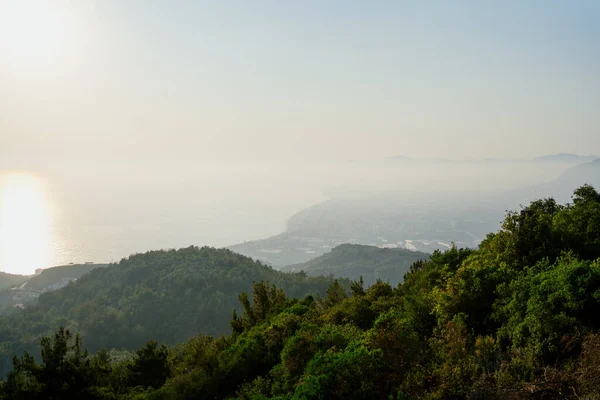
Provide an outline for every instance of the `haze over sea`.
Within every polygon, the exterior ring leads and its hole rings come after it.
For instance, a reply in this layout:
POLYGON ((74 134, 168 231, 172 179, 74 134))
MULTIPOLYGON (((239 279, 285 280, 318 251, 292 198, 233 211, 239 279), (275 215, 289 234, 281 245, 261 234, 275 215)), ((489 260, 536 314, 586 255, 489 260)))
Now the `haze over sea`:
POLYGON ((84 173, 74 164, 60 164, 39 174, 34 170, 0 169, 0 271, 29 275, 37 269, 72 263, 117 261, 131 254, 155 249, 178 248, 192 245, 221 247, 275 235, 285 230, 287 219, 296 212, 333 196, 361 191, 372 194, 381 189, 407 191, 496 191, 554 178, 564 169, 564 165, 549 166, 524 163, 452 163, 410 162, 398 168, 385 167, 383 160, 372 162, 286 164, 252 163, 205 163, 194 161, 181 161, 167 166, 150 163, 134 166, 123 164, 87 165, 84 173))

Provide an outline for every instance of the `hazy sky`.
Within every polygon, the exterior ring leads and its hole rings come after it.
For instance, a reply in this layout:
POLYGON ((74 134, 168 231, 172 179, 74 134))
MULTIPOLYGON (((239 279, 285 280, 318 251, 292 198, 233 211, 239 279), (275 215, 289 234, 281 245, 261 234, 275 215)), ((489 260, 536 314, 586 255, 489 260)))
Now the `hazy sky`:
POLYGON ((327 1, 217 1, 0 0, 0 160, 9 164, 83 158, 98 162, 111 159, 146 160, 218 159, 223 161, 270 160, 374 159, 399 154, 415 157, 472 158, 495 157, 530 157, 554 152, 600 153, 600 2, 596 1, 327 1))

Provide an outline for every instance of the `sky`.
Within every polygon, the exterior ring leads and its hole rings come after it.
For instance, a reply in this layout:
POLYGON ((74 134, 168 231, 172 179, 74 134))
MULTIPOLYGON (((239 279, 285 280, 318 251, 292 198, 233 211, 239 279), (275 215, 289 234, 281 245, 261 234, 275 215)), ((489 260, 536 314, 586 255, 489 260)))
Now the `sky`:
POLYGON ((98 164, 112 160, 131 163, 197 160, 225 162, 355 160, 380 159, 400 154, 417 158, 469 159, 490 157, 523 158, 562 152, 600 155, 600 2, 593 0, 567 1, 412 1, 240 1, 0 0, 0 160, 3 168, 51 165, 59 160, 89 161, 98 164))

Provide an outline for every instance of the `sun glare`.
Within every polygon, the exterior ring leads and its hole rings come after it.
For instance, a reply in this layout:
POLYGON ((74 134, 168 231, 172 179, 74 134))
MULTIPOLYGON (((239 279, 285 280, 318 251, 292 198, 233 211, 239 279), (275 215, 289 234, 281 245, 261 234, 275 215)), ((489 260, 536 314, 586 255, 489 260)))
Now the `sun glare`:
POLYGON ((77 39, 77 32, 74 28, 72 14, 69 13, 70 9, 61 1, 17 0, 0 0, 0 58, 14 68, 44 68, 63 62, 77 39))
POLYGON ((33 176, 26 174, 10 174, 0 178, 0 270, 11 273, 20 274, 32 274, 36 268, 43 268, 48 266, 49 256, 49 230, 50 214, 42 183, 33 176))

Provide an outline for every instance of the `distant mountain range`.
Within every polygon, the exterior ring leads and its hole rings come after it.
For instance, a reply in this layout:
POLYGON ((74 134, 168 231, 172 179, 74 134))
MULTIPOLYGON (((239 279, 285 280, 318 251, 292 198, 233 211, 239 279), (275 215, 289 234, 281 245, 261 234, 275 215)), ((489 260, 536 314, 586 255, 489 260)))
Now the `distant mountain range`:
POLYGON ((529 201, 534 199, 552 197, 561 202, 566 202, 570 201, 573 190, 585 184, 589 184, 600 189, 600 158, 593 161, 582 163, 568 168, 561 176, 554 180, 536 185, 533 185, 506 193, 514 200, 529 201))
POLYGON ((593 161, 598 159, 600 157, 593 155, 587 156, 583 156, 574 154, 566 153, 560 153, 553 155, 547 155, 534 158, 534 161, 549 162, 560 162, 564 163, 573 164, 588 162, 593 161))
POLYGON ((390 284, 395 285, 403 281, 404 275, 415 261, 428 259, 430 254, 405 249, 393 248, 381 248, 373 246, 344 244, 334 248, 329 252, 307 262, 283 267, 282 271, 296 272, 305 271, 309 276, 332 275, 357 280, 362 276, 366 285, 371 285, 379 279, 390 284))
POLYGON ((515 159, 489 158, 469 160, 428 159, 421 159, 413 158, 402 155, 398 155, 390 157, 385 160, 387 164, 392 165, 396 163, 408 162, 439 163, 518 163, 543 162, 562 163, 571 165, 593 161, 599 158, 598 156, 594 155, 585 156, 569 153, 559 153, 557 154, 545 155, 529 159, 515 159))

